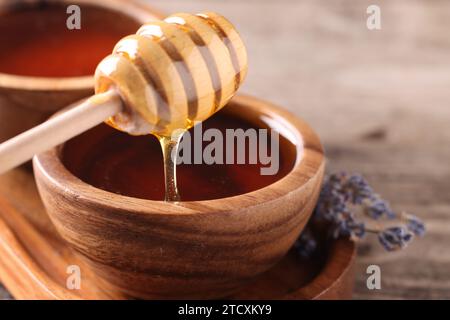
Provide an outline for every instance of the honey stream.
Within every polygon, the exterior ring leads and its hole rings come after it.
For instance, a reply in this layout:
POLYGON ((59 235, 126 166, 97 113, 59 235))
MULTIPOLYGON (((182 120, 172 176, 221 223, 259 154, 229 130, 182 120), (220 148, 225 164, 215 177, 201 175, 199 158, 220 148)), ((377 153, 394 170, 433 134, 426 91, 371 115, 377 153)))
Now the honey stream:
POLYGON ((163 136, 157 137, 160 143, 162 150, 163 156, 163 160, 165 183, 165 201, 172 202, 177 202, 181 200, 177 184, 176 168, 177 164, 177 156, 180 143, 182 135, 185 131, 178 134, 170 136, 163 136))

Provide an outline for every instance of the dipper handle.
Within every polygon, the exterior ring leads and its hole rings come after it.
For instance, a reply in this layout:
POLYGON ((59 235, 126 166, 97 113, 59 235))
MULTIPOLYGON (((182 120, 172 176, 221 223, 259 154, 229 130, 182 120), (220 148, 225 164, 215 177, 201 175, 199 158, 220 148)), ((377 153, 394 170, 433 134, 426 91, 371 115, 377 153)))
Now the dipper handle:
POLYGON ((34 155, 58 145, 91 128, 94 127, 115 114, 122 111, 123 107, 122 103, 116 92, 110 91, 105 93, 93 96, 75 107, 54 117, 39 125, 1 144, 0 145, 0 174, 1 174, 31 159, 34 155))

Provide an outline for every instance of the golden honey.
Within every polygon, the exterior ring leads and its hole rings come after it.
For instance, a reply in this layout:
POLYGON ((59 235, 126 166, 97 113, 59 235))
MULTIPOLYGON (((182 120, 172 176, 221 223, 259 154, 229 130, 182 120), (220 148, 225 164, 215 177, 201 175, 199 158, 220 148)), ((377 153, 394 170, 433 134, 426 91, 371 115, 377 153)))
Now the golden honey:
POLYGON ((66 20, 68 16, 66 12, 67 4, 51 2, 24 3, 12 1, 10 10, 3 9, 0 13, 0 72, 10 74, 26 76, 47 77, 66 77, 89 76, 93 74, 98 64, 110 51, 117 41, 128 34, 136 31, 139 26, 138 22, 127 16, 114 11, 85 4, 81 4, 82 16, 82 26, 80 30, 69 30, 66 26, 66 20))
MULTIPOLYGON (((101 189, 122 195, 151 200, 164 200, 166 194, 165 185, 163 156, 158 139, 153 136, 146 136, 134 137, 111 128, 105 125, 101 125, 67 142, 62 151, 62 160, 66 167, 76 176, 87 183, 101 189)), ((274 175, 261 175, 261 168, 266 166, 260 162, 253 164, 237 164, 236 160, 233 164, 194 164, 194 154, 191 154, 191 164, 181 164, 177 165, 178 190, 182 201, 194 201, 224 198, 239 195, 260 189, 277 181, 290 172, 294 165, 297 157, 296 146, 280 134, 279 149, 279 171, 274 175)), ((255 123, 241 119, 222 110, 203 123, 203 133, 210 128, 215 128, 224 134, 226 129, 258 129, 265 128, 270 129, 270 122, 265 119, 255 119, 255 123)), ((195 127, 189 130, 192 137, 191 142, 193 149, 195 137, 195 127)), ((208 142, 202 141, 202 150, 207 147, 208 142)), ((245 148, 247 152, 249 148, 247 143, 245 148)), ((224 156, 227 151, 223 149, 224 156)))

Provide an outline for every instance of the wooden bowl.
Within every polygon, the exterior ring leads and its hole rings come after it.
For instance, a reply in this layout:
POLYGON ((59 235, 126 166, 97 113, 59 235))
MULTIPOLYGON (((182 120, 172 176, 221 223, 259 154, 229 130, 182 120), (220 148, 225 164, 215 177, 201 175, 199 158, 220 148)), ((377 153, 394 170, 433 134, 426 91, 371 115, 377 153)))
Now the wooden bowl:
POLYGON ((276 128, 296 146, 296 162, 291 172, 277 182, 256 191, 232 197, 214 200, 171 203, 138 199, 103 191, 85 183, 68 171, 60 160, 61 148, 56 148, 35 157, 33 163, 39 192, 50 217, 61 236, 78 252, 82 255, 95 273, 105 280, 106 285, 138 298, 213 298, 229 296, 256 276, 271 268, 286 254, 306 224, 317 201, 324 170, 324 158, 321 144, 317 136, 308 125, 291 114, 271 104, 252 97, 238 96, 224 110, 244 118, 269 118, 276 122, 271 126, 276 128))
MULTIPOLYGON (((23 76, 0 73, 0 117, 1 121, 0 132, 0 143, 42 122, 53 113, 61 108, 92 94, 94 85, 93 76, 54 78, 23 76)), ((130 20, 125 18, 131 18, 139 25, 162 16, 153 10, 134 1, 112 0, 49 0, 48 2, 61 2, 69 4, 77 4, 81 6, 83 16, 89 15, 94 19, 94 15, 99 14, 97 10, 89 13, 90 8, 105 9, 99 18, 99 23, 108 19, 118 19, 118 15, 122 17, 125 31, 130 20)), ((27 1, 13 0, 0 0, 0 12, 4 12, 18 6, 30 6, 42 1, 36 0, 27 1)))
MULTIPOLYGON (((34 221, 39 220, 41 225, 52 225, 38 195, 33 176, 26 170, 19 168, 0 176, 0 281, 16 299, 86 299, 90 300, 124 299, 128 298, 118 290, 101 290, 98 279, 72 250, 64 240, 60 239, 53 229, 37 227, 34 221), (81 288, 77 290, 67 289, 67 269, 68 265, 79 265, 81 272, 81 288)), ((236 293, 228 298, 233 299, 351 299, 355 277, 355 260, 356 250, 354 242, 346 239, 333 240, 328 237, 329 231, 322 228, 312 228, 311 230, 318 243, 316 252, 307 258, 300 257, 294 248, 279 262, 269 270, 257 277, 236 293)))

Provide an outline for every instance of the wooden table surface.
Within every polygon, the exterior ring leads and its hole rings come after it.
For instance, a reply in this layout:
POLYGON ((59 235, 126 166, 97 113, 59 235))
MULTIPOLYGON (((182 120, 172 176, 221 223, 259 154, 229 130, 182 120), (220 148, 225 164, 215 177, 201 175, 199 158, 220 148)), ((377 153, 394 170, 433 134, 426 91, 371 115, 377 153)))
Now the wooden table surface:
POLYGON ((427 223, 428 234, 401 252, 387 253, 380 249, 375 239, 367 238, 360 246, 354 298, 359 299, 450 298, 450 36, 450 2, 445 0, 370 0, 231 0, 223 1, 201 0, 152 0, 147 2, 167 13, 183 11, 192 12, 211 10, 222 13, 236 24, 248 46, 250 67, 248 76, 242 91, 266 99, 283 106, 309 122, 320 134, 327 151, 329 172, 340 170, 363 173, 378 191, 390 201, 394 209, 408 211, 417 215, 427 223), (367 290, 365 269, 372 264, 380 265, 382 274, 382 290, 367 290), (366 26, 366 9, 372 3, 381 7, 382 30, 369 31, 366 26))

